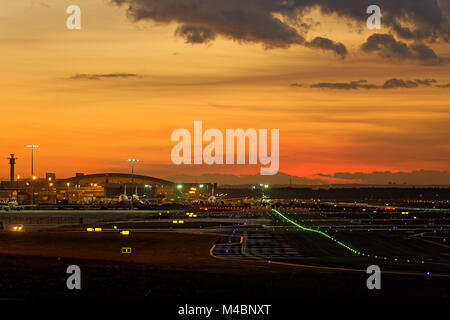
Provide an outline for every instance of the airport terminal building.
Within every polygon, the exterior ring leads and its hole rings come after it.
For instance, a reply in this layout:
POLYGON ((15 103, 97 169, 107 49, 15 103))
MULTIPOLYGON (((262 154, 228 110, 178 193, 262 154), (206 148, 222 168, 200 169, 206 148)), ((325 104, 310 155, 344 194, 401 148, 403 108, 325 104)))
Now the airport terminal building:
POLYGON ((175 184, 169 181, 153 177, 133 174, 115 173, 86 174, 78 173, 73 177, 62 179, 56 179, 56 175, 52 173, 47 173, 45 178, 30 180, 32 179, 17 179, 13 181, 2 181, 0 184, 0 200, 4 201, 8 199, 15 198, 21 203, 27 203, 31 201, 31 194, 33 191, 34 197, 34 203, 88 203, 100 199, 113 201, 124 195, 131 196, 132 194, 136 195, 143 200, 154 201, 165 197, 175 191, 175 184))
POLYGON ((0 181, 0 202, 7 202, 15 199, 21 204, 89 204, 103 202, 113 202, 131 198, 144 202, 175 201, 197 199, 210 196, 213 192, 214 186, 208 183, 193 184, 177 183, 154 177, 136 174, 122 173, 102 173, 92 174, 76 173, 74 177, 58 179, 55 173, 46 173, 44 179, 31 176, 24 179, 15 175, 15 169, 16 159, 14 154, 10 154, 9 162, 10 168, 10 179, 6 181, 0 181))
POLYGON ((88 204, 98 202, 117 202, 126 197, 136 196, 140 201, 149 202, 160 202, 168 199, 174 201, 194 199, 210 196, 214 185, 208 183, 196 184, 180 184, 158 178, 143 175, 119 173, 107 173, 89 174, 77 173, 74 177, 61 179, 57 179, 55 173, 47 173, 45 178, 33 179, 14 179, 0 182, 0 202, 6 202, 16 198, 19 203, 25 204, 33 202, 35 204, 88 204), (33 193, 33 201, 30 197, 33 193))

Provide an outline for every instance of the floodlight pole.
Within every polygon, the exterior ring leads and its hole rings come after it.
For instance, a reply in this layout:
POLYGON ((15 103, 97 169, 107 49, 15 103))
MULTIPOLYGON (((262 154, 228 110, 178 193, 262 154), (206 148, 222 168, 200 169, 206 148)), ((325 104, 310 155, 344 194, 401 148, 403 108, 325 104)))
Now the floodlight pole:
MULTIPOLYGON (((137 159, 128 159, 128 163, 129 161, 131 164, 131 169, 132 183, 135 184, 134 173, 134 163, 140 161, 137 159)), ((133 194, 131 194, 131 198, 130 205, 132 211, 133 209, 133 194)), ((135 185, 135 193, 137 196, 137 185, 135 185)))
POLYGON ((30 181, 31 187, 31 205, 35 204, 34 203, 34 148, 38 148, 40 146, 38 145, 28 145, 25 147, 31 148, 31 177, 30 181))

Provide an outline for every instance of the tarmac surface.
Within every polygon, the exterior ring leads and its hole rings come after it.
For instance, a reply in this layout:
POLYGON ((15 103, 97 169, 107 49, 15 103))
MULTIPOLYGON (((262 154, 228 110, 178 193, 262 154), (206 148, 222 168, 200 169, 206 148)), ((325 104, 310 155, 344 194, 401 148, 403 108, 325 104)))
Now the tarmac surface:
POLYGON ((359 218, 356 214, 336 221, 328 220, 322 213, 294 214, 283 213, 292 221, 312 229, 319 228, 340 241, 362 252, 369 252, 371 257, 358 255, 317 232, 305 231, 273 214, 250 215, 232 211, 198 212, 195 218, 189 216, 183 211, 161 212, 126 212, 27 212, 0 214, 6 230, 0 231, 0 299, 78 299, 173 300, 264 299, 285 300, 308 299, 450 299, 450 250, 443 240, 447 238, 446 217, 434 217, 433 227, 440 232, 415 232, 421 228, 429 228, 429 224, 414 225, 402 230, 392 230, 392 224, 398 224, 395 216, 390 216, 391 221, 371 221, 371 232, 361 225, 348 222, 359 218), (67 277, 66 268, 73 263, 79 265, 83 275, 83 289, 76 292, 67 290, 65 283, 67 277), (366 268, 373 264, 379 265, 382 271, 382 290, 368 290, 366 284, 367 277, 366 268), (47 219, 69 218, 84 220, 73 224, 45 223, 47 219), (31 217, 32 223, 24 224, 21 232, 10 231, 16 222, 25 221, 31 217), (378 225, 390 226, 390 232, 382 228, 377 229, 378 225), (131 248, 131 253, 122 253, 124 248, 131 248), (87 231, 92 226, 100 231, 87 231), (125 230, 129 231, 129 235, 120 234, 125 230))

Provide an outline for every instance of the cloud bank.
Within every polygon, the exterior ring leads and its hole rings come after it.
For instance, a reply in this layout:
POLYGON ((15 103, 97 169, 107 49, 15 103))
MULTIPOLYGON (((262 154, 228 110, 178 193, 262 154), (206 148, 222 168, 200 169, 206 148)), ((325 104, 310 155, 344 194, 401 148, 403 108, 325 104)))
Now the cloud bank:
MULTIPOLYGON (((371 84, 367 80, 363 80, 347 82, 327 83, 325 82, 313 84, 309 87, 314 88, 331 89, 346 90, 369 89, 387 89, 408 88, 431 87, 438 82, 434 79, 430 79, 404 80, 395 78, 391 78, 393 79, 386 80, 383 85, 371 84)), ((440 88, 446 88, 449 86, 446 84, 444 85, 435 85, 435 87, 440 88)), ((296 85, 291 84, 292 87, 296 85)))
MULTIPOLYGON (((308 32, 317 22, 305 18, 305 14, 316 8, 326 15, 336 15, 345 21, 363 25, 368 16, 365 11, 373 2, 366 0, 209 0, 109 0, 114 4, 126 7, 128 16, 135 21, 145 20, 160 23, 174 23, 178 24, 175 34, 184 38, 187 43, 195 44, 212 42, 218 35, 242 43, 260 43, 266 48, 286 48, 296 44, 332 52, 343 59, 348 51, 344 44, 336 40, 320 37, 308 40, 308 32)), ((442 61, 429 46, 418 42, 450 42, 450 6, 448 0, 378 0, 377 4, 382 8, 383 27, 388 29, 399 38, 415 42, 411 46, 395 39, 393 35, 378 35, 370 37, 362 48, 367 52, 375 52, 385 57, 415 60, 432 65, 442 63, 442 61)))

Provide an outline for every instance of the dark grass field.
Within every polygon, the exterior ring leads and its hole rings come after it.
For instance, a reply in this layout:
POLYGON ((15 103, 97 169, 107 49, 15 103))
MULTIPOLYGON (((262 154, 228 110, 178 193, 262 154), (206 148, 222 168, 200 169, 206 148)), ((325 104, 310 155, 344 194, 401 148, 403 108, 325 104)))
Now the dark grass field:
POLYGON ((366 286, 366 273, 328 271, 268 264, 264 262, 252 262, 217 259, 209 255, 209 250, 215 242, 220 240, 218 236, 192 234, 168 233, 132 234, 128 237, 113 233, 43 232, 0 232, 0 299, 23 299, 27 300, 54 299, 70 300, 75 299, 178 301, 209 301, 250 300, 265 301, 269 300, 286 301, 306 299, 449 299, 450 295, 450 280, 430 277, 398 276, 388 275, 382 276, 382 290, 369 291, 366 286), (70 291, 66 287, 66 268, 73 263, 81 267, 82 273, 82 289, 70 291), (133 248, 132 254, 121 254, 121 247, 133 248))

